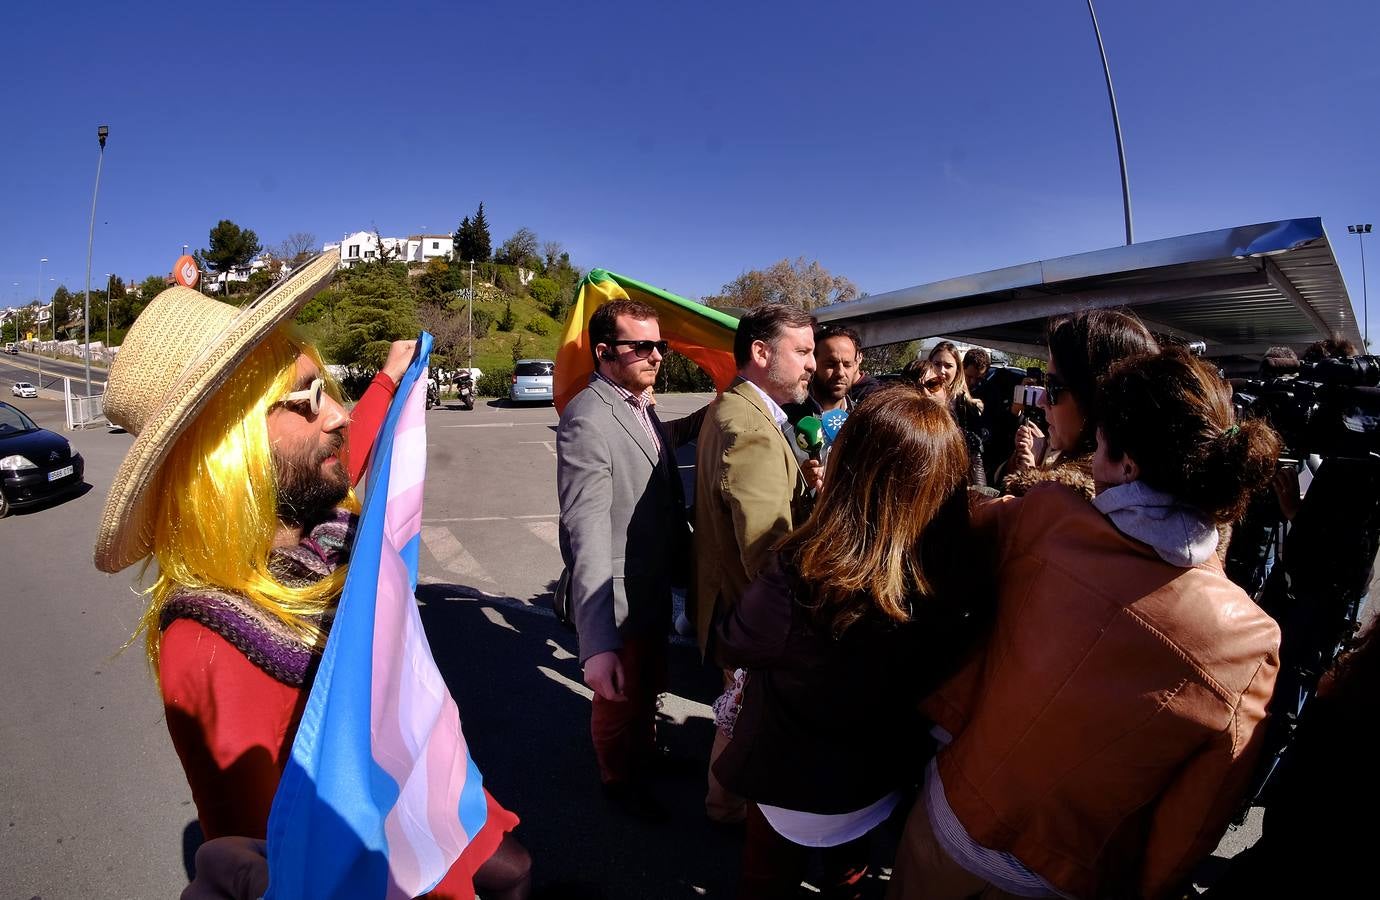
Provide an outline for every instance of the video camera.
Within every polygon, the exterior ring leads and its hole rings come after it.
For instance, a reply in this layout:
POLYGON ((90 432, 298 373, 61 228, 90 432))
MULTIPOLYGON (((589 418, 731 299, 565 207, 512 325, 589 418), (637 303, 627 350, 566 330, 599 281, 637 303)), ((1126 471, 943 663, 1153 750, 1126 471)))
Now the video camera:
POLYGON ((1309 454, 1363 460, 1380 460, 1380 361, 1378 356, 1358 356, 1301 363, 1298 373, 1269 379, 1231 378, 1237 417, 1266 417, 1288 446, 1284 457, 1297 460, 1309 454))

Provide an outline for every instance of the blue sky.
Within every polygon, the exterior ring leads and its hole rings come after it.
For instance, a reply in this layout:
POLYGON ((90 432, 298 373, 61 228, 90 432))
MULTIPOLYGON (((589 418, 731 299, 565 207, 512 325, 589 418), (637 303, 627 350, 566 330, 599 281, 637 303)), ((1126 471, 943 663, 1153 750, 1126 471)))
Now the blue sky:
MULTIPOLYGON (((325 241, 374 225, 385 235, 450 230, 483 199, 496 244, 521 225, 563 243, 578 266, 602 266, 692 297, 712 293, 744 270, 804 255, 875 293, 1020 262, 1117 245, 1123 241, 1119 180, 1102 75, 1084 0, 872 3, 505 3, 217 3, 221 18, 193 3, 11 4, 0 29, 0 66, 6 97, 0 152, 0 301, 33 297, 43 255, 54 284, 82 285, 98 123, 110 124, 96 227, 93 288, 112 270, 129 279, 167 271, 185 243, 198 248, 221 217, 254 229, 266 244, 303 230, 325 241)), ((1322 215, 1359 310, 1361 294, 1359 254, 1346 224, 1379 220, 1380 5, 1369 0, 1101 1, 1098 8, 1123 118, 1138 241, 1293 216, 1322 215)), ((1371 268, 1380 270, 1380 245, 1371 244, 1371 268)))

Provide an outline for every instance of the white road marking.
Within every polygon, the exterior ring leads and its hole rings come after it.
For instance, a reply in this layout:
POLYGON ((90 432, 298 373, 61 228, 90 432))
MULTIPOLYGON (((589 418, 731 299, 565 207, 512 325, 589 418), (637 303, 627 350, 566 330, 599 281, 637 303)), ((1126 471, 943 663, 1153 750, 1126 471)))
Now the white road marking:
POLYGON ((548 520, 527 522, 525 526, 527 530, 553 548, 558 548, 559 544, 558 532, 559 528, 558 522, 548 520))
POLYGON ((540 422, 500 422, 496 423, 473 423, 430 426, 428 427, 447 428, 507 428, 529 426, 537 426, 545 428, 551 428, 550 423, 540 422))
POLYGON ((545 642, 547 646, 551 648, 553 658, 559 660, 566 660, 573 659, 576 657, 553 639, 547 639, 545 642))
POLYGON ((519 445, 528 445, 539 444, 543 446, 554 456, 557 456, 554 441, 519 441, 519 445))
POLYGON ((438 563, 449 572, 466 578, 480 580, 492 584, 496 584, 474 557, 460 542, 448 528, 422 525, 421 534, 422 539, 428 550, 438 563))

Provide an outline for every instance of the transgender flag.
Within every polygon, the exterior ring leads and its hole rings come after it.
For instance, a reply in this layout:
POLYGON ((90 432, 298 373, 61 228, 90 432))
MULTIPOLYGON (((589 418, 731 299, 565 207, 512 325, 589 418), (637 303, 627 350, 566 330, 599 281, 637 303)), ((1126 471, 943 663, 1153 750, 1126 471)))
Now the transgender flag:
POLYGON ((347 898, 374 900, 416 897, 435 887, 486 821, 487 807, 479 772, 469 755, 456 707, 433 660, 415 602, 426 443, 424 400, 431 335, 421 334, 416 358, 403 378, 374 447, 364 503, 341 601, 270 815, 267 844, 271 881, 267 899, 347 898))

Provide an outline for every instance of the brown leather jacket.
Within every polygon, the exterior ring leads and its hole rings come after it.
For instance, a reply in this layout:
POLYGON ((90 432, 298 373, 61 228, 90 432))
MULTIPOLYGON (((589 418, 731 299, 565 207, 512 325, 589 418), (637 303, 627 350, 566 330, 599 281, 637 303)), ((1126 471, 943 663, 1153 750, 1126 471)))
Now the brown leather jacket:
POLYGON ((1010 853, 1062 892, 1077 897, 1164 897, 1215 847, 1245 789, 1264 739, 1263 721, 1278 667, 1279 627, 1224 576, 1216 558, 1189 570, 1163 562, 1151 548, 1119 533, 1091 504, 1064 486, 1039 485, 1023 498, 1003 497, 975 509, 974 525, 995 543, 1000 579, 997 621, 985 649, 924 704, 927 714, 956 737, 937 763, 948 801, 974 841, 1010 853))

